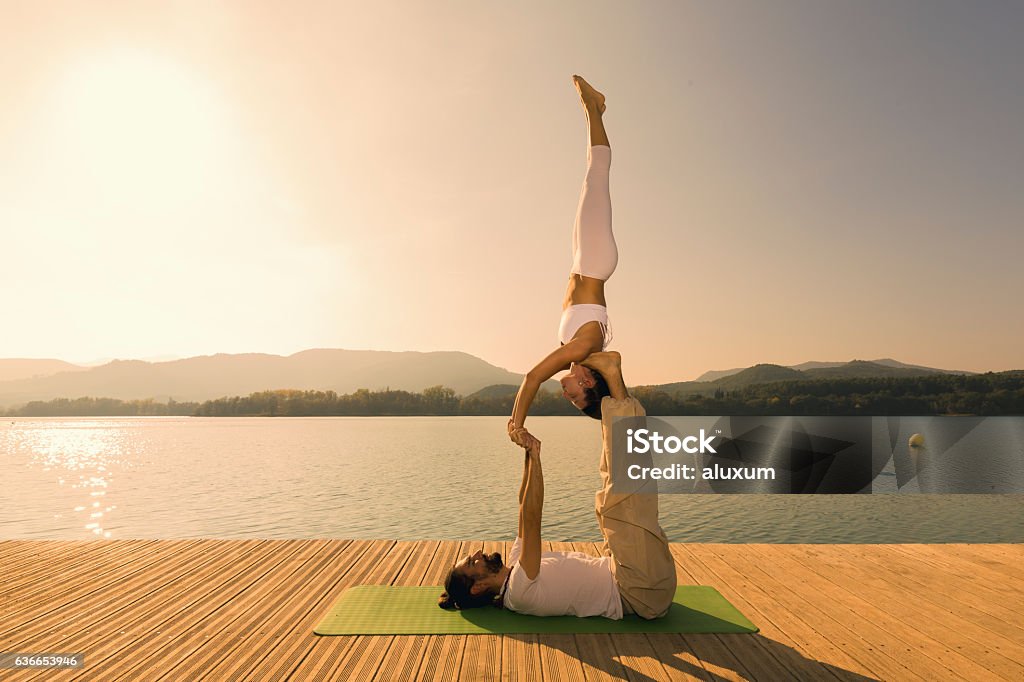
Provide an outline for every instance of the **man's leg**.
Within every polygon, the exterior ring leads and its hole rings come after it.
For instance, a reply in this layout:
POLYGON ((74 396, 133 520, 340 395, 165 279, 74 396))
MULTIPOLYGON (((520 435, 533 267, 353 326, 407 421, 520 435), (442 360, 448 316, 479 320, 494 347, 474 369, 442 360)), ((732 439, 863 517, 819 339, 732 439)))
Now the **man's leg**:
POLYGON ((595 508, 600 528, 605 539, 603 550, 613 558, 616 581, 623 600, 636 614, 648 619, 663 616, 668 610, 675 594, 676 576, 675 564, 669 549, 667 538, 659 523, 658 497, 656 493, 617 493, 612 484, 612 420, 616 417, 638 417, 646 414, 641 404, 631 396, 621 399, 605 397, 602 402, 602 423, 603 445, 600 469, 603 487, 595 496, 595 508))

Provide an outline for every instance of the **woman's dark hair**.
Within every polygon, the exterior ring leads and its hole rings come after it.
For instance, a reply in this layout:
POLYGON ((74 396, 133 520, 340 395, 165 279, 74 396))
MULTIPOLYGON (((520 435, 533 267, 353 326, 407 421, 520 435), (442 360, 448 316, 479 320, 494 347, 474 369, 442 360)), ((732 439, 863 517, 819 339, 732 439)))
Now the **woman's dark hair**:
POLYGON ((600 373, 591 369, 595 382, 594 387, 586 389, 584 393, 586 404, 581 410, 584 414, 600 421, 602 416, 601 409, 601 404, 603 397, 610 395, 610 390, 606 381, 600 373))
POLYGON ((452 569, 449 573, 445 583, 445 591, 438 600, 438 605, 445 609, 457 609, 461 610, 486 606, 493 604, 495 595, 488 591, 474 596, 471 591, 475 581, 471 578, 452 569))

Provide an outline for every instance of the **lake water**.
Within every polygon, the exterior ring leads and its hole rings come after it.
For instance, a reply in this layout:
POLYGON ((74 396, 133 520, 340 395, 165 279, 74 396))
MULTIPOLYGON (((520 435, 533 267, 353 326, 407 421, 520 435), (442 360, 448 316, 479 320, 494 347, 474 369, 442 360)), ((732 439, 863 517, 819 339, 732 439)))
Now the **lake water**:
MULTIPOLYGON (((517 522, 517 494, 522 472, 522 451, 506 439, 504 417, 382 418, 111 418, 9 419, 0 423, 0 458, 5 476, 0 493, 0 539, 178 538, 182 537, 261 538, 513 539, 517 522)), ((877 494, 838 496, 733 495, 662 495, 662 524, 672 542, 869 543, 924 542, 1024 542, 1024 495, 917 495, 877 494)), ((544 540, 600 540, 593 511, 593 494, 598 485, 600 431, 592 420, 576 417, 531 417, 530 430, 542 439, 545 477, 544 540)))

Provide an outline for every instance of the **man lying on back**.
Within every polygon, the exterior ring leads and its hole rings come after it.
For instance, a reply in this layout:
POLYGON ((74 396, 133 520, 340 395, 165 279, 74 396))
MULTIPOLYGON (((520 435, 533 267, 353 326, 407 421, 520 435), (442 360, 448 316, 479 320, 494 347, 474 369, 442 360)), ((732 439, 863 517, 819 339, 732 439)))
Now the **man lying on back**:
POLYGON ((643 406, 628 394, 621 373, 621 358, 617 352, 593 353, 583 364, 600 372, 608 382, 610 394, 601 400, 603 445, 600 467, 603 488, 596 493, 595 509, 603 537, 602 556, 596 557, 577 552, 542 552, 541 527, 544 491, 540 441, 527 432, 520 435, 526 451, 523 477, 519 495, 519 530, 506 564, 499 553, 485 554, 480 551, 465 557, 452 567, 439 602, 440 607, 465 609, 493 605, 521 613, 542 616, 563 615, 602 616, 616 620, 631 612, 649 620, 667 614, 677 586, 675 568, 665 535, 658 522, 658 500, 656 493, 617 493, 612 481, 612 418, 620 416, 644 416, 643 406))

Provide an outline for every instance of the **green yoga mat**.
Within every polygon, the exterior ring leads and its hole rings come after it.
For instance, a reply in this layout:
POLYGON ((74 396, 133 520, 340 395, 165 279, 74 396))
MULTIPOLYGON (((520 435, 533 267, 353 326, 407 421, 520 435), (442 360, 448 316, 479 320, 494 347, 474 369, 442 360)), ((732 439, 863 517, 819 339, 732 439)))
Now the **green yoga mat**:
POLYGON ((618 621, 599 617, 580 618, 571 616, 541 617, 517 614, 506 610, 488 607, 459 611, 447 611, 436 606, 443 587, 356 586, 343 593, 314 631, 319 635, 489 634, 566 633, 753 633, 759 630, 716 590, 707 586, 679 586, 669 613, 661 619, 645 620, 631 614, 618 621))

